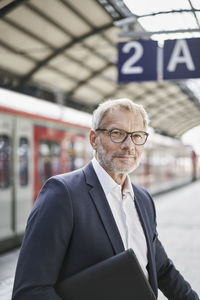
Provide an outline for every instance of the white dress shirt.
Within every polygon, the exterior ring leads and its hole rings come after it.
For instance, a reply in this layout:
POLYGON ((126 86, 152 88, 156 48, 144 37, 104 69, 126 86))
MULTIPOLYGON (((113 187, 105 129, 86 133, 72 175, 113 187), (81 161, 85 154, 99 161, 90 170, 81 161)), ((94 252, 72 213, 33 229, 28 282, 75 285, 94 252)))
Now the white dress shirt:
POLYGON ((101 166, 98 162, 95 157, 92 160, 92 162, 94 169, 103 189, 111 209, 114 218, 121 236, 124 246, 125 250, 131 248, 132 248, 135 253, 145 275, 148 279, 148 273, 146 267, 148 262, 147 257, 147 248, 146 239, 139 218, 135 205, 133 188, 132 187, 129 176, 127 176, 123 190, 122 189, 121 185, 117 184, 112 178, 101 166))

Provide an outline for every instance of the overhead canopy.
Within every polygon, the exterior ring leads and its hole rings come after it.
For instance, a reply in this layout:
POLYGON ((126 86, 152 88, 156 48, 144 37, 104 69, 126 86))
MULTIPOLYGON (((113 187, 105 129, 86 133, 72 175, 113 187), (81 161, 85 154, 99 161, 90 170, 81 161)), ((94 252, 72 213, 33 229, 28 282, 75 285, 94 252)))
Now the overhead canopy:
MULTIPOLYGON (((121 97, 127 97, 144 105, 150 115, 151 125, 159 132, 173 136, 180 136, 189 129, 200 124, 200 101, 198 81, 194 80, 178 82, 150 82, 122 84, 117 85, 117 71, 116 67, 117 57, 116 44, 120 41, 127 41, 126 37, 118 37, 122 29, 115 26, 113 22, 132 16, 131 12, 122 0, 21 0, 15 1, 3 0, 0 4, 0 86, 28 93, 83 110, 91 111, 102 101, 109 98, 113 99, 121 97)), ((153 14, 146 12, 140 17, 136 14, 137 20, 134 26, 135 31, 143 32, 148 29, 142 21, 146 14, 153 14)), ((191 6, 187 8, 193 16, 197 31, 200 27, 198 22, 199 16, 199 9, 191 6)), ((193 1, 185 0, 187 4, 193 1)))

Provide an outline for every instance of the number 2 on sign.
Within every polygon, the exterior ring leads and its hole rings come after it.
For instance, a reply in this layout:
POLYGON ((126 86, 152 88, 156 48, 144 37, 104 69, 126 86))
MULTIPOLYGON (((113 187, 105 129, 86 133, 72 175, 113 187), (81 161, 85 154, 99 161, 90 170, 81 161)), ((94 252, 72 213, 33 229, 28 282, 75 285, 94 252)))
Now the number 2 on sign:
POLYGON ((123 52, 128 54, 133 47, 135 50, 134 54, 122 65, 121 72, 124 74, 139 74, 143 73, 143 67, 139 66, 134 66, 135 62, 136 64, 142 56, 143 54, 143 48, 141 44, 135 41, 134 41, 127 43, 123 46, 122 51, 123 52))

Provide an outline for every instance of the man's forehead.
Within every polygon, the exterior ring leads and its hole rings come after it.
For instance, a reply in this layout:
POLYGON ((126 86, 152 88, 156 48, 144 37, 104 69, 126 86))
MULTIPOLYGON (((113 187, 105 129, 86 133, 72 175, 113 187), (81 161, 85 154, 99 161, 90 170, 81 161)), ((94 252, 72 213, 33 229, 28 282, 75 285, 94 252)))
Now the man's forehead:
POLYGON ((121 121, 123 122, 123 120, 129 121, 133 121, 133 122, 137 120, 143 122, 143 118, 140 112, 138 111, 132 111, 127 109, 121 108, 115 109, 117 108, 110 110, 105 113, 101 121, 101 125, 102 124, 109 122, 109 123, 121 121))

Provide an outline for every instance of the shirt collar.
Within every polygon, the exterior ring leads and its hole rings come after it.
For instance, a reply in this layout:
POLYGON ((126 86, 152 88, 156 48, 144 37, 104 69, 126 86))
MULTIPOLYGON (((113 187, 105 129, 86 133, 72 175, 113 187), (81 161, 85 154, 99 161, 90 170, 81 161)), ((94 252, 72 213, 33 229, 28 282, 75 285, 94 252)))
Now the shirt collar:
MULTIPOLYGON (((110 193, 114 190, 119 190, 120 194, 121 192, 121 185, 117 184, 112 178, 104 169, 99 163, 96 159, 95 156, 92 160, 92 163, 97 176, 101 184, 103 189, 106 196, 107 197, 109 193, 110 193)), ((130 193, 133 199, 134 197, 134 195, 133 190, 129 176, 127 175, 124 186, 123 192, 123 196, 124 196, 128 193, 130 193)))
POLYGON ((134 200, 134 193, 130 178, 127 174, 127 176, 124 184, 123 192, 123 196, 124 198, 129 192, 131 196, 134 200))

